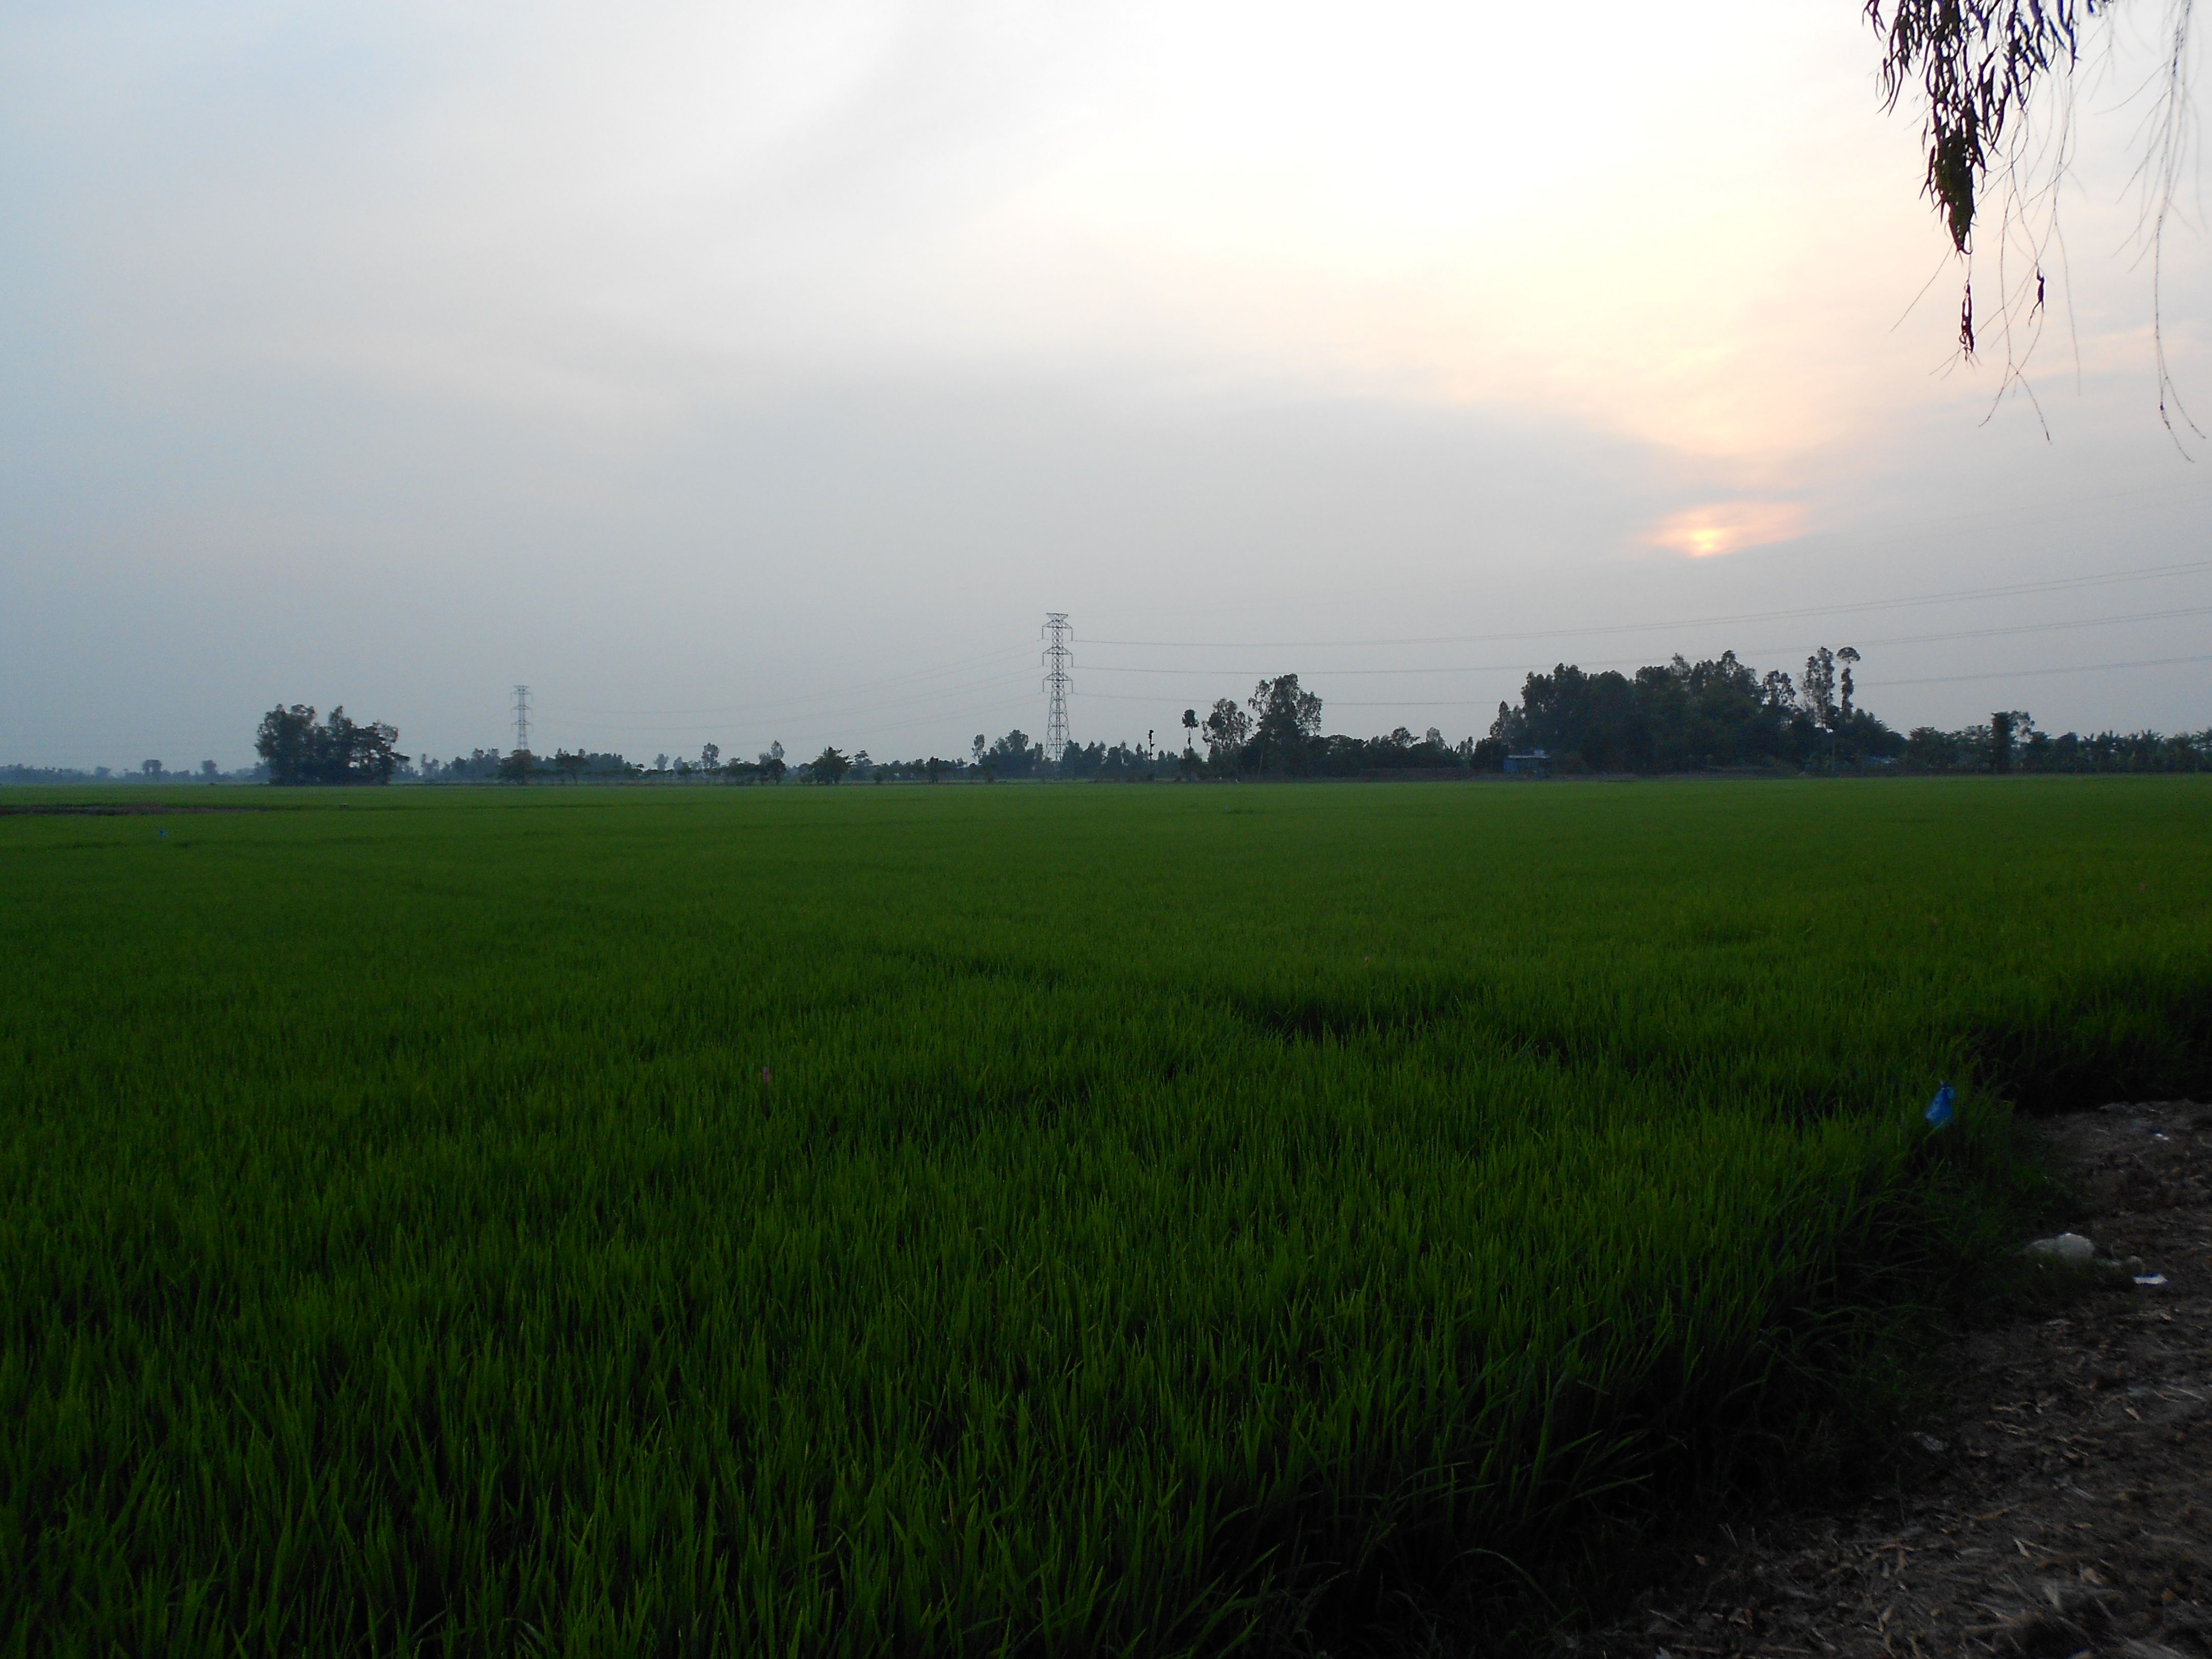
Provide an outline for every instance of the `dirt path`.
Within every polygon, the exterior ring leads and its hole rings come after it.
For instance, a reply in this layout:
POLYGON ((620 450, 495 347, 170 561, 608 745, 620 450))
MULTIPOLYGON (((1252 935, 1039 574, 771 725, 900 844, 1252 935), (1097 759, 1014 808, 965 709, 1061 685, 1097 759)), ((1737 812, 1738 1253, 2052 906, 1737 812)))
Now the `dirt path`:
POLYGON ((1720 1540, 1674 1593, 1648 1599, 1638 1615, 1571 1644, 1590 1659, 1706 1659, 1706 1656, 2024 1656, 2030 1659, 2212 1659, 2212 1107, 2168 1103, 2120 1105, 2047 1122, 2059 1162, 2090 1196, 2089 1215, 2074 1224, 2110 1256, 2140 1261, 2059 1318, 1984 1332, 1960 1341, 1949 1356, 1955 1407, 1923 1426, 1919 1468, 1885 1498, 1720 1540), (2136 1285, 2134 1274, 2164 1275, 2164 1285, 2136 1285))

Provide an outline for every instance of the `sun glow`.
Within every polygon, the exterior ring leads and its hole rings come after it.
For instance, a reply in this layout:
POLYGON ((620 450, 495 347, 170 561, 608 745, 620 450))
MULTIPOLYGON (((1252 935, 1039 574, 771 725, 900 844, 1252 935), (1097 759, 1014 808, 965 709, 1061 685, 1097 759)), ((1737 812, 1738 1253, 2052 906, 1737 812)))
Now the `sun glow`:
POLYGON ((1769 501, 1735 501, 1706 505, 1681 511, 1660 521, 1647 536, 1648 544, 1694 558, 1721 556, 1747 548, 1794 539, 1805 532, 1808 514, 1800 502, 1769 501))

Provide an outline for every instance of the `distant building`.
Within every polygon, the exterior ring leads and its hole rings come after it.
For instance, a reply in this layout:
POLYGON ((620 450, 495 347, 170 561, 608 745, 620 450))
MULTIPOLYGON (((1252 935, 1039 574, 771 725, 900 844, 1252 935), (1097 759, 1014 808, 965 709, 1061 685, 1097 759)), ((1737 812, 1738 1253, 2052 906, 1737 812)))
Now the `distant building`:
POLYGON ((1540 749, 1517 754, 1509 753, 1504 761, 1503 769, 1506 774, 1542 777, 1551 775, 1552 760, 1547 751, 1540 749))

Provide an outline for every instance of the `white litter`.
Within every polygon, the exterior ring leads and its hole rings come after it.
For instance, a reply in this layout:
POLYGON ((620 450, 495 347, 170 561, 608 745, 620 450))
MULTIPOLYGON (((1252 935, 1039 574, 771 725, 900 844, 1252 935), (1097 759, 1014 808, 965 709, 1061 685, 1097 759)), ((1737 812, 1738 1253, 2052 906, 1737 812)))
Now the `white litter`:
POLYGON ((2168 1281, 2166 1275, 2160 1273, 2135 1274, 2133 1282, 2139 1286, 2152 1287, 2164 1286, 2168 1281))
POLYGON ((2035 1258, 2055 1261, 2068 1265, 2087 1266, 2096 1259, 2096 1247, 2091 1240, 2076 1233, 2066 1232, 2051 1238, 2038 1239, 2026 1246, 2023 1254, 2035 1258))

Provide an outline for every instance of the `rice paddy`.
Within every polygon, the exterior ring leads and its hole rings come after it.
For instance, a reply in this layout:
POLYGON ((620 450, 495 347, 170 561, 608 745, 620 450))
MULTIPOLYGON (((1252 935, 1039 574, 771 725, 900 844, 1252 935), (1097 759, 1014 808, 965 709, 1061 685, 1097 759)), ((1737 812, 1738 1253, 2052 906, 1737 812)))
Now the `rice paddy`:
POLYGON ((1972 1294, 2017 1188, 2009 1111, 2204 1086, 2212 1030, 2212 788, 2194 778, 1555 786, 207 791, 202 816, 0 817, 0 1641, 9 1653, 1143 1654, 1385 1647, 1509 1617, 1590 1581, 1641 1524, 1702 1492, 1824 1467, 1948 1300, 1972 1294), (1960 1123, 1935 1137, 1917 1115, 1941 1079, 1960 1085, 1960 1123))

